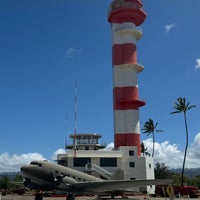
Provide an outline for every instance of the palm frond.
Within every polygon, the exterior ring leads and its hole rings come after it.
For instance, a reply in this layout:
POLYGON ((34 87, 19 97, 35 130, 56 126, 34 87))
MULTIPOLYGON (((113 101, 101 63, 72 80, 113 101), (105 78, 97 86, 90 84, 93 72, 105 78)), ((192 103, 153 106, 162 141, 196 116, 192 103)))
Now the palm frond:
POLYGON ((193 105, 191 107, 190 102, 186 103, 186 99, 181 97, 178 97, 176 102, 175 102, 173 107, 171 108, 175 110, 175 111, 171 112, 171 114, 175 114, 183 112, 185 113, 186 111, 191 109, 192 108, 197 106, 193 105))
POLYGON ((187 110, 191 110, 189 109, 196 107, 196 105, 191 105, 193 106, 189 106, 188 105, 187 110))
MULTIPOLYGON (((182 112, 181 110, 177 110, 177 111, 172 112, 169 114, 176 114, 182 112)), ((174 107, 174 109, 175 109, 175 108, 174 107)))
POLYGON ((141 129, 143 133, 146 133, 148 135, 154 132, 158 124, 159 123, 155 123, 155 125, 152 119, 148 119, 150 120, 146 121, 142 129, 141 129))

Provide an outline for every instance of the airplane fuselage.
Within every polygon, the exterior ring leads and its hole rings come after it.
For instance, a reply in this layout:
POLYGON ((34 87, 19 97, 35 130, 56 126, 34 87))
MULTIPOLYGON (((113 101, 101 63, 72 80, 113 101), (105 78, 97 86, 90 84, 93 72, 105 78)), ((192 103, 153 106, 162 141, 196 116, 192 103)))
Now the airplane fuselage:
MULTIPOLYGON (((24 185, 32 189, 54 190, 58 189, 64 191, 69 191, 73 193, 89 194, 104 195, 109 195, 113 196, 124 193, 129 191, 133 192, 135 187, 146 186, 158 184, 166 184, 171 182, 167 179, 162 179, 154 180, 156 179, 142 180, 130 180, 118 179, 104 180, 88 174, 66 167, 53 163, 45 161, 33 161, 28 165, 22 166, 21 169, 22 175, 25 180, 24 185)), ((118 176, 113 176, 114 179, 118 176)))
POLYGON ((21 167, 21 169, 22 175, 25 180, 25 184, 29 187, 34 189, 35 188, 39 187, 49 189, 54 188, 52 189, 58 188, 56 189, 67 190, 70 184, 71 185, 80 182, 85 182, 102 181, 102 179, 98 178, 76 170, 56 164, 45 161, 32 161, 29 165, 25 165, 21 167))

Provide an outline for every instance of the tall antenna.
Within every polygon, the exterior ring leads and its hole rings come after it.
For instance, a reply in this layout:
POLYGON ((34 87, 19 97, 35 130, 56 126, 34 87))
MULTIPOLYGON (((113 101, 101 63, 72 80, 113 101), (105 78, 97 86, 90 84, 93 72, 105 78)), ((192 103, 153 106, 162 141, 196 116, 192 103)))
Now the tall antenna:
POLYGON ((66 149, 67 146, 67 139, 68 125, 68 116, 66 114, 66 128, 65 126, 66 130, 65 141, 65 148, 64 146, 65 150, 65 154, 66 152, 67 147, 66 149))
POLYGON ((75 100, 74 105, 74 113, 75 111, 74 115, 75 119, 73 120, 75 120, 74 123, 74 157, 76 157, 77 143, 76 139, 77 127, 77 84, 75 79, 75 95, 74 102, 75 100))

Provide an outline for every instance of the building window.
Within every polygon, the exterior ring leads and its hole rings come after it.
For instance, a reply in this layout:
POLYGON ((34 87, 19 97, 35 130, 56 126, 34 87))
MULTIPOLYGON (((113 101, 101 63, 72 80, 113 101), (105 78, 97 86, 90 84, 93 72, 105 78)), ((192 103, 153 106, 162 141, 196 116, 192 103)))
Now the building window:
POLYGON ((68 164, 67 160, 60 158, 62 159, 58 160, 58 164, 64 166, 68 166, 68 164))
POLYGON ((151 164, 149 164, 149 169, 151 169, 151 164))
POLYGON ((100 166, 103 167, 116 167, 117 165, 117 158, 100 158, 100 166))
POLYGON ((129 165, 131 168, 135 168, 135 162, 130 162, 129 165))
POLYGON ((129 156, 134 156, 134 150, 129 150, 129 156))
POLYGON ((85 167, 86 164, 91 163, 91 158, 86 158, 82 157, 84 158, 74 158, 73 163, 74 161, 73 165, 74 163, 74 167, 85 167))

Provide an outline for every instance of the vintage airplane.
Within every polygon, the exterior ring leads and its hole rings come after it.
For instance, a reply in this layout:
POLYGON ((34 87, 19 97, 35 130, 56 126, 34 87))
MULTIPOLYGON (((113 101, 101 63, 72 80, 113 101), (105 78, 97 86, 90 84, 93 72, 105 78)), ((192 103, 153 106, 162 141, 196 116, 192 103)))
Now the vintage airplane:
POLYGON ((76 170, 46 161, 32 161, 29 165, 25 165, 21 167, 21 172, 24 179, 24 183, 25 187, 32 189, 47 190, 60 190, 68 192, 72 194, 72 200, 74 194, 89 194, 110 196, 113 197, 117 195, 122 194, 125 192, 132 191, 133 193, 133 188, 136 187, 161 184, 167 184, 171 182, 169 179, 165 179, 139 180, 116 180, 122 178, 120 170, 116 170, 113 176, 112 180, 105 180, 76 170))

